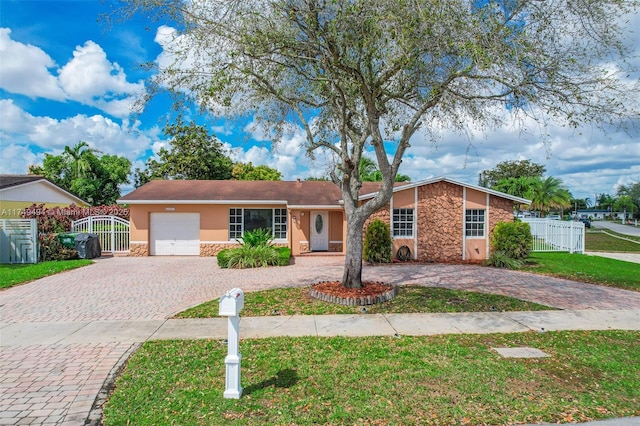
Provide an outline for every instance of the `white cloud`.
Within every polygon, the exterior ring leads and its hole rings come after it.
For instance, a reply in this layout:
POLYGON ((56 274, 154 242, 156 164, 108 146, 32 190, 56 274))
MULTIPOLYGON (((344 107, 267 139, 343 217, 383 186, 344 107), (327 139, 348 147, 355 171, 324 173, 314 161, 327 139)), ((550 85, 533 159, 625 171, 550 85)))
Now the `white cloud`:
POLYGON ((42 158, 35 155, 29 147, 13 144, 6 145, 2 144, 0 148, 0 173, 7 174, 27 174, 29 165, 41 164, 42 158))
MULTIPOLYGON (((158 142, 156 129, 146 133, 139 130, 140 122, 130 123, 126 121, 120 125, 108 117, 97 115, 88 116, 80 114, 59 120, 49 117, 42 117, 34 116, 21 109, 10 100, 0 100, 0 138, 2 145, 14 148, 3 148, 3 158, 20 150, 25 150, 32 146, 37 146, 39 151, 50 153, 57 155, 67 146, 75 145, 80 141, 85 141, 93 148, 97 149, 106 154, 125 156, 133 161, 144 155, 153 144, 158 142)), ((33 164, 34 156, 25 155, 14 158, 10 161, 3 161, 0 166, 4 173, 27 173, 26 165, 33 164)))
POLYGON ((10 38, 11 28, 0 28, 0 55, 2 59, 0 63, 0 87, 9 92, 24 95, 33 98, 44 98, 56 100, 65 100, 65 94, 59 86, 56 77, 51 74, 49 69, 56 67, 54 60, 40 48, 35 46, 16 42, 10 38))
POLYGON ((59 69, 53 59, 40 48, 15 41, 10 38, 11 30, 7 28, 0 28, 0 53, 3 59, 0 63, 0 87, 11 93, 24 95, 34 98, 42 98, 60 101, 73 101, 97 108, 114 117, 123 118, 129 116, 135 99, 145 90, 142 82, 128 83, 126 74, 120 65, 109 61, 105 52, 100 46, 92 41, 88 41, 82 46, 77 46, 73 53, 73 57, 59 69), (56 69, 58 76, 52 74, 51 69, 56 69))
POLYGON ((144 89, 143 82, 129 83, 123 69, 116 63, 110 63, 105 52, 98 44, 88 40, 83 46, 77 46, 73 54, 73 58, 59 70, 59 81, 64 91, 68 94, 69 98, 83 103, 87 105, 95 106, 117 117, 126 117, 130 113, 133 100, 133 96, 140 95, 144 89))

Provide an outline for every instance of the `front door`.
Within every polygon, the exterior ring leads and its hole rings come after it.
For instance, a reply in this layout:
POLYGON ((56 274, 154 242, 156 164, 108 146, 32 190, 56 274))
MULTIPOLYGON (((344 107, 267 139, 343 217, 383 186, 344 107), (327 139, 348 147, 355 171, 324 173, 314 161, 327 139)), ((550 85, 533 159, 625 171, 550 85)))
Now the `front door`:
POLYGON ((328 211, 311 211, 310 223, 311 231, 311 251, 328 251, 329 246, 328 229, 328 211))

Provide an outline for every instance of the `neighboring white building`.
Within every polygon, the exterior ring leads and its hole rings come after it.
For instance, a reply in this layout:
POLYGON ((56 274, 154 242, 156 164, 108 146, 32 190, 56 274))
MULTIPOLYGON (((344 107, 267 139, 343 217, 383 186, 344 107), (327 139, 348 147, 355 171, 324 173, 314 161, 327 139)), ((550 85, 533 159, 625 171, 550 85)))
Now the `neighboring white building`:
POLYGON ((575 215, 579 218, 588 218, 594 220, 602 220, 608 218, 622 218, 624 214, 623 212, 613 212, 609 210, 605 209, 578 209, 575 215))
POLYGON ((12 175, 2 174, 0 177, 0 219, 9 219, 20 218, 21 211, 35 204, 44 204, 46 208, 55 207, 67 207, 72 204, 83 207, 90 204, 47 180, 45 177, 37 175, 12 175))

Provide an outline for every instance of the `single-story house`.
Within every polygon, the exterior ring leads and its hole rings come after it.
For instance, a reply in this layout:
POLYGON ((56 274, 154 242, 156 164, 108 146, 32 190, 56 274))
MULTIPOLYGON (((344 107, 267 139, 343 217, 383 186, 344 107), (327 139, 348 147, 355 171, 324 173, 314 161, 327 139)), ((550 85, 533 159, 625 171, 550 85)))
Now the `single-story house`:
MULTIPOLYGON (((243 232, 259 228, 271 228, 275 244, 291 247, 293 256, 313 252, 333 252, 344 253, 346 248, 346 221, 340 189, 330 181, 210 181, 158 180, 147 183, 118 200, 119 204, 128 204, 130 208, 130 256, 164 255, 190 255, 213 256, 223 249, 236 246, 243 232)), ((513 204, 530 204, 529 200, 445 178, 434 178, 417 182, 396 184, 390 204, 374 214, 370 219, 379 218, 389 223, 392 235, 394 254, 403 246, 409 247, 411 258, 423 261, 451 262, 480 261, 488 257, 491 232, 499 221, 513 221, 513 204)), ((360 198, 363 202, 374 195, 379 188, 379 183, 363 183, 360 198)))
POLYGON ((619 212, 612 211, 608 209, 578 209, 575 215, 578 218, 586 218, 600 220, 610 218, 621 218, 624 216, 624 212, 621 211, 619 212))
POLYGON ((49 181, 44 176, 36 175, 26 175, 2 174, 0 177, 0 219, 11 219, 20 218, 23 211, 35 204, 44 204, 46 208, 53 207, 67 207, 73 204, 80 207, 88 206, 88 203, 49 181))

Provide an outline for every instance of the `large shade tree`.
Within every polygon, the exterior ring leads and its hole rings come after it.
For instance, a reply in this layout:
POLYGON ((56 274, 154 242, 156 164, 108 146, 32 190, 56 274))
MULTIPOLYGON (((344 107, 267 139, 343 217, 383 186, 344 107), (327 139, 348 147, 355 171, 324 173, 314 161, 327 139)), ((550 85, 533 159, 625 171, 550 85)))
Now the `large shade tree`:
POLYGON ((259 180, 278 181, 282 179, 282 174, 276 169, 271 168, 265 165, 254 166, 252 162, 246 163, 238 162, 233 165, 232 174, 232 178, 238 180, 259 180))
POLYGON ((161 179, 200 180, 231 179, 232 175, 233 163, 221 142, 205 127, 192 122, 187 123, 179 116, 175 122, 164 127, 164 134, 170 138, 168 148, 162 147, 159 151, 156 158, 148 158, 145 169, 136 168, 134 175, 134 185, 138 187, 152 180, 161 179))
POLYGON ((42 175, 55 184, 93 205, 113 205, 120 196, 120 186, 129 183, 129 174, 131 170, 131 162, 127 158, 115 155, 102 154, 97 150, 90 148, 86 142, 82 141, 74 146, 66 146, 60 155, 45 154, 42 165, 34 165, 29 167, 29 173, 42 175))
POLYGON ((485 187, 496 189, 495 186, 503 180, 517 179, 536 178, 541 178, 547 169, 542 165, 533 162, 528 160, 503 161, 497 164, 494 168, 482 171, 479 176, 479 185, 485 187))
POLYGON ((627 211, 634 213, 635 212, 634 216, 637 217, 638 212, 640 212, 640 181, 636 181, 638 182, 633 182, 626 185, 620 185, 617 189, 617 195, 619 199, 625 197, 625 201, 623 203, 626 205, 631 204, 631 206, 627 207, 627 211))
POLYGON ((635 92, 617 78, 631 67, 623 62, 629 52, 621 39, 624 33, 624 15, 637 6, 637 0, 345 0, 130 0, 125 15, 141 9, 147 14, 169 20, 175 28, 174 33, 162 32, 163 51, 154 81, 149 84, 150 96, 168 89, 180 101, 195 102, 215 116, 251 116, 265 124, 276 141, 292 123, 304 129, 309 155, 321 149, 334 153, 337 171, 331 177, 341 188, 347 221, 345 266, 342 281, 345 287, 362 286, 362 231, 366 219, 390 200, 397 171, 414 135, 420 130, 435 137, 442 129, 462 131, 493 126, 526 114, 536 120, 556 119, 573 126, 589 123, 615 124, 620 120, 637 119, 635 92), (361 179, 358 168, 363 152, 373 151, 382 179, 379 193, 365 202, 358 201, 361 179))

